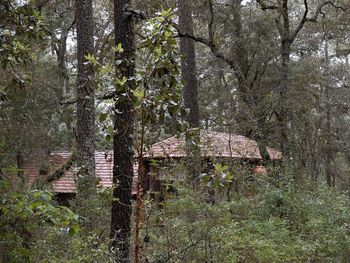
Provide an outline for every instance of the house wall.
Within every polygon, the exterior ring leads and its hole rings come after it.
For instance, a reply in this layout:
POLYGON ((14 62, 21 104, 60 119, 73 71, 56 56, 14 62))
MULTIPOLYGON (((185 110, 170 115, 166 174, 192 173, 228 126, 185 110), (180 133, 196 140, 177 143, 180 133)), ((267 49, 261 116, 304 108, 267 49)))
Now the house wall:
MULTIPOLYGON (((147 183, 147 188, 144 188, 144 192, 151 191, 152 198, 156 201, 160 201, 164 200, 164 195, 165 191, 173 193, 176 193, 176 189, 172 189, 171 186, 173 181, 186 181, 186 175, 185 164, 183 158, 179 159, 165 159, 157 160, 157 162, 147 162, 148 172, 143 177, 147 183)), ((208 158, 202 160, 202 169, 201 173, 209 174, 214 172, 214 164, 219 163, 228 165, 235 178, 235 182, 230 186, 232 191, 239 191, 238 185, 242 183, 245 180, 254 180, 254 176, 259 175, 266 175, 266 169, 259 164, 259 160, 240 160, 228 158, 208 158)), ((218 199, 218 195, 215 190, 211 195, 215 200, 218 199)))
POLYGON ((56 193, 54 197, 54 199, 59 205, 68 207, 69 205, 69 201, 73 200, 75 198, 76 194, 74 193, 56 193))

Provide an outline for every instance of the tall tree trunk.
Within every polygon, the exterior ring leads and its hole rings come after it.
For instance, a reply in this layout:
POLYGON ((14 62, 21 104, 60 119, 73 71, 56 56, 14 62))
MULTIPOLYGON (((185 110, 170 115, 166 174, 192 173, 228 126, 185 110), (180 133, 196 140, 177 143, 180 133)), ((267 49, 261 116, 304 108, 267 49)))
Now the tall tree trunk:
POLYGON ((281 41, 281 60, 280 77, 279 100, 279 111, 280 133, 280 145, 283 156, 288 157, 289 155, 289 148, 288 125, 288 100, 289 92, 288 87, 289 89, 289 72, 290 50, 290 43, 288 39, 282 38, 281 41))
POLYGON ((59 73, 59 82, 61 91, 63 96, 68 92, 68 91, 67 87, 69 82, 69 78, 66 65, 66 45, 68 34, 69 33, 63 25, 60 39, 58 39, 57 48, 56 50, 58 67, 59 73))
POLYGON ((237 87, 238 89, 238 93, 239 105, 241 105, 239 112, 239 117, 242 121, 238 123, 239 128, 238 132, 248 137, 252 137, 258 142, 259 149, 264 161, 268 161, 270 158, 267 152, 263 132, 263 128, 265 120, 260 116, 261 112, 257 109, 258 107, 259 99, 257 94, 252 94, 252 89, 254 85, 254 81, 250 83, 247 83, 250 69, 249 62, 249 54, 242 30, 242 17, 241 13, 242 5, 242 0, 232 0, 232 11, 234 30, 234 47, 233 52, 241 73, 236 75, 238 83, 237 87))
MULTIPOLYGON (((77 153, 77 163, 79 168, 78 185, 78 200, 85 201, 92 199, 96 192, 95 161, 94 155, 95 153, 95 120, 94 97, 93 72, 91 68, 87 63, 85 56, 94 53, 93 30, 92 0, 76 0, 75 4, 76 12, 77 46, 78 61, 77 84, 77 118, 76 131, 77 153)), ((80 214, 86 219, 85 224, 89 229, 93 228, 91 209, 81 206, 80 214)))
MULTIPOLYGON (((180 48, 182 56, 181 59, 182 79, 185 82, 183 91, 183 95, 185 107, 189 109, 188 121, 191 128, 197 128, 199 125, 199 117, 197 81, 196 67, 196 63, 195 44, 194 40, 190 38, 182 37, 180 40, 180 48)), ((179 16, 179 23, 180 31, 186 34, 193 35, 192 6, 191 1, 183 0, 178 0, 179 16)))
POLYGON ((278 118, 280 125, 280 145, 282 153, 284 157, 289 157, 288 122, 288 109, 289 83, 289 66, 291 49, 291 45, 293 41, 291 38, 290 26, 288 4, 288 0, 279 0, 280 10, 280 14, 283 22, 277 20, 277 26, 279 30, 281 42, 280 43, 281 60, 280 73, 279 100, 278 111, 279 109, 279 118, 278 118))
POLYGON ((236 72, 238 97, 238 113, 237 117, 238 127, 238 133, 249 137, 252 132, 251 126, 252 116, 252 111, 255 105, 254 106, 253 96, 250 95, 249 88, 247 84, 247 77, 249 73, 248 53, 242 32, 241 4, 242 0, 232 0, 232 11, 233 33, 234 37, 233 44, 233 52, 234 58, 237 62, 239 72, 236 72))
POLYGON ((22 172, 23 167, 24 159, 23 161, 23 156, 21 150, 18 150, 16 154, 16 160, 18 172, 17 174, 19 178, 23 181, 22 183, 24 182, 23 171, 22 172))
MULTIPOLYGON (((332 168, 333 155, 332 152, 332 146, 331 139, 332 141, 331 128, 331 107, 329 89, 329 84, 327 84, 324 88, 325 102, 326 106, 325 131, 325 136, 326 144, 324 156, 325 158, 325 169, 326 179, 328 186, 334 186, 335 182, 334 181, 334 172, 332 168)), ((325 60, 326 66, 325 64, 326 76, 329 80, 330 78, 329 69, 330 65, 329 56, 329 46, 327 37, 326 35, 325 44, 325 60)))
MULTIPOLYGON (((187 171, 192 182, 195 182, 200 172, 200 150, 198 146, 200 141, 199 120, 198 93, 198 87, 196 69, 196 63, 195 44, 194 39, 182 37, 180 40, 181 59, 182 79, 184 81, 183 96, 185 106, 188 110, 189 108, 188 121, 190 128, 186 133, 186 144, 187 166, 187 171)), ((192 5, 191 1, 183 0, 178 0, 179 22, 180 31, 186 34, 193 35, 192 5)))
MULTIPOLYGON (((131 220, 132 208, 131 204, 132 194, 133 166, 134 156, 133 143, 134 119, 133 112, 134 108, 131 100, 132 82, 127 80, 127 83, 121 87, 117 87, 117 91, 115 109, 115 132, 113 136, 114 163, 113 170, 113 183, 116 187, 113 193, 114 200, 112 204, 111 230, 112 246, 117 249, 118 253, 117 262, 129 262, 129 240, 131 229, 131 220)), ((135 53, 133 20, 131 15, 127 13, 127 9, 131 4, 131 0, 114 0, 115 45, 121 44, 124 50, 122 53, 116 52, 116 59, 123 61, 116 69, 116 76, 119 78, 123 76, 129 79, 133 76, 135 67, 134 62, 135 53)))

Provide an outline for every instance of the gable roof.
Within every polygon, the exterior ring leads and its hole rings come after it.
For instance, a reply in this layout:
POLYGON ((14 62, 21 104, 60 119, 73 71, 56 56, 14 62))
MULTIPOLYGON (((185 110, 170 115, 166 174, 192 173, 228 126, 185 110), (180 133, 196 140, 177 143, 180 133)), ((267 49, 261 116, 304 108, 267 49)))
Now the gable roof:
MULTIPOLYGON (((241 159, 262 160, 262 157, 260 153, 258 143, 255 141, 244 136, 228 133, 209 131, 211 132, 201 132, 199 145, 201 150, 202 157, 223 157, 241 159)), ((160 142, 153 144, 143 157, 149 159, 156 158, 154 159, 171 158, 181 158, 186 157, 186 142, 184 136, 178 137, 174 136, 160 142)), ((275 149, 268 147, 266 148, 271 160, 282 159, 282 153, 275 149)))
MULTIPOLYGON (((100 151, 95 153, 95 158, 96 174, 99 179, 99 185, 104 188, 112 187, 113 163, 113 151, 100 151)), ((75 177, 78 169, 74 165, 66 171, 59 179, 52 182, 52 186, 51 190, 54 192, 65 193, 76 193, 77 190, 75 181, 75 177)), ((49 162, 49 167, 48 172, 49 174, 62 167, 66 163, 71 159, 72 153, 66 152, 55 152, 50 155, 49 162)), ((42 176, 39 171, 40 169, 40 162, 38 161, 28 160, 24 166, 24 172, 28 178, 29 184, 32 184, 42 176)), ((134 165, 134 175, 138 174, 137 173, 137 165, 134 165)))
MULTIPOLYGON (((203 157, 222 157, 239 159, 260 160, 262 159, 257 142, 244 136, 227 133, 217 132, 201 133, 200 140, 201 153, 203 157)), ((181 158, 186 157, 185 138, 174 136, 152 145, 150 149, 145 153, 144 158, 147 159, 181 158)), ((99 178, 99 183, 102 188, 112 187, 113 163, 113 151, 96 151, 95 156, 96 174, 99 178)), ((77 190, 75 180, 77 169, 74 164, 58 179, 52 182, 51 187, 52 191, 58 193, 76 193, 77 190)), ((24 172, 27 177, 30 185, 42 177, 46 175, 40 175, 40 167, 42 163, 39 158, 33 158, 24 163, 24 172)), ((65 152, 55 152, 50 155, 47 174, 50 174, 64 166, 70 159, 73 153, 65 152)), ((272 160, 277 160, 282 158, 281 152, 270 147, 266 147, 268 154, 272 160)), ((137 177, 137 163, 134 166, 134 178, 137 177)), ((136 193, 135 179, 133 181, 133 193, 136 193)))

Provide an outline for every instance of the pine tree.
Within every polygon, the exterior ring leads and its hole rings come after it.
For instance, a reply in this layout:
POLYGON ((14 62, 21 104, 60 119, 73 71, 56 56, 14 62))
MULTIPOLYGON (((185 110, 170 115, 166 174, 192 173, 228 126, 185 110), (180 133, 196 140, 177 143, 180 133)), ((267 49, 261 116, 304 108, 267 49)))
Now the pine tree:
POLYGON ((134 64, 134 39, 133 20, 131 15, 127 13, 127 8, 131 5, 131 0, 114 0, 114 7, 115 39, 115 45, 120 47, 121 44, 122 50, 116 51, 116 60, 123 61, 116 68, 116 77, 129 79, 124 85, 120 85, 116 87, 114 122, 113 149, 114 153, 113 182, 116 187, 113 193, 114 199, 112 205, 111 232, 111 237, 113 240, 112 246, 117 249, 118 257, 118 262, 129 262, 129 240, 131 228, 131 218, 132 210, 131 201, 132 197, 133 163, 134 158, 133 141, 134 124, 133 105, 131 100, 132 94, 132 83, 130 79, 134 74, 135 65, 134 64))

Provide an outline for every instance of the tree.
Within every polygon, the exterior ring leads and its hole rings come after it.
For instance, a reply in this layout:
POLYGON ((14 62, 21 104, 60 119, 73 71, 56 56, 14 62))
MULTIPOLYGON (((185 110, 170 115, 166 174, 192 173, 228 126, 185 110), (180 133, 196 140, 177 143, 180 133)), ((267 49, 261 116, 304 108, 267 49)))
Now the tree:
POLYGON ((48 20, 48 24, 47 28, 51 39, 51 49, 55 52, 57 59, 59 79, 59 83, 61 88, 62 95, 66 95, 70 91, 69 86, 69 80, 70 76, 66 61, 68 53, 67 48, 67 41, 69 34, 74 27, 76 21, 74 12, 74 8, 75 0, 61 0, 54 3, 44 5, 42 2, 42 8, 46 18, 48 20))
MULTIPOLYGON (((5 69, 9 66, 12 67, 12 71, 16 71, 15 66, 22 64, 20 63, 26 64, 30 61, 31 49, 29 44, 32 44, 34 39, 35 40, 42 38, 44 33, 42 21, 40 15, 31 3, 26 2, 22 3, 9 0, 5 0, 0 3, 0 19, 1 23, 0 28, 0 63, 2 68, 5 69)), ((14 72, 15 78, 17 82, 22 83, 23 81, 19 75, 14 72)))
MULTIPOLYGON (((180 38, 180 48, 182 55, 181 64, 182 74, 182 78, 184 82, 183 96, 184 100, 185 107, 189 109, 188 121, 191 128, 199 128, 199 119, 198 98, 197 83, 196 64, 195 43, 193 39, 185 37, 180 38)), ((192 7, 191 2, 183 0, 178 0, 179 20, 179 26, 180 30, 186 34, 193 35, 192 7)))
MULTIPOLYGON (((95 114, 94 95, 93 72, 91 66, 88 62, 87 57, 93 55, 94 51, 93 32, 92 0, 76 0, 76 15, 77 45, 78 68, 77 77, 77 118, 76 131, 77 153, 77 161, 79 169, 78 180, 78 194, 82 201, 90 199, 95 195, 96 191, 95 164, 95 114)), ((86 226, 92 227, 92 215, 89 208, 85 207, 81 211, 86 219, 86 226)))
POLYGON ((306 22, 316 22, 318 17, 322 12, 322 8, 327 5, 331 5, 335 1, 324 1, 318 5, 312 17, 309 17, 309 9, 308 0, 304 0, 304 11, 295 28, 293 30, 291 23, 289 6, 291 1, 287 0, 281 0, 277 1, 277 4, 266 3, 269 1, 257 0, 262 10, 276 10, 276 17, 275 21, 280 37, 280 75, 278 115, 278 119, 280 124, 280 144, 283 155, 286 157, 290 156, 289 119, 289 85, 290 71, 289 67, 292 50, 292 46, 301 31, 304 27, 306 22))
MULTIPOLYGON (((180 40, 181 62, 182 80, 184 82, 183 93, 184 105, 189 111, 187 119, 190 128, 186 133, 187 170, 189 174, 190 180, 195 181, 200 171, 200 150, 198 146, 200 140, 199 121, 198 92, 198 88, 196 66, 196 61, 195 42, 193 39, 186 37, 182 37, 180 40)), ((179 22, 179 29, 186 34, 193 35, 192 4, 191 2, 184 0, 178 0, 179 22)))
POLYGON ((131 219, 132 209, 131 202, 132 197, 131 193, 132 187, 133 173, 134 151, 133 146, 134 116, 132 98, 133 83, 131 79, 134 75, 135 65, 134 59, 135 55, 134 40, 133 17, 126 11, 131 4, 131 0, 114 0, 114 7, 115 44, 117 48, 115 56, 116 61, 122 61, 116 68, 116 76, 117 80, 116 89, 114 119, 113 149, 114 155, 113 178, 114 189, 113 194, 114 199, 112 203, 111 231, 110 233, 112 240, 112 246, 117 249, 118 257, 118 262, 129 262, 129 240, 131 228, 131 219))
MULTIPOLYGON (((259 16, 255 17, 248 25, 245 16, 252 13, 255 9, 245 5, 243 6, 250 8, 250 12, 242 10, 243 5, 241 0, 229 1, 223 5, 215 4, 212 0, 207 1, 208 13, 203 16, 204 23, 207 23, 207 38, 199 37, 192 32, 185 32, 179 25, 178 29, 180 37, 186 37, 203 44, 208 47, 215 57, 224 61, 227 65, 222 65, 216 60, 210 60, 208 74, 214 75, 219 80, 214 84, 209 84, 217 86, 213 96, 202 95, 207 100, 213 99, 215 103, 219 104, 214 109, 224 119, 222 124, 218 125, 218 129, 226 129, 230 132, 234 132, 255 138, 259 143, 260 149, 265 149, 266 137, 264 134, 264 126, 270 112, 270 100, 265 98, 269 98, 270 89, 264 87, 264 78, 270 68, 270 61, 275 57, 275 52, 261 48, 262 43, 267 44, 266 38, 275 36, 270 31, 266 32, 267 23, 258 23, 254 20, 260 20, 259 16), (230 89, 227 94, 222 95, 227 102, 227 107, 223 106, 222 102, 217 102, 218 98, 221 95, 218 89, 221 82, 230 89), (217 68, 212 68, 213 63, 217 64, 220 69, 221 74, 216 74, 212 72, 217 68), (227 80, 227 72, 231 72, 234 77, 234 81, 227 80), (223 116, 223 110, 231 115, 223 116), (254 39, 249 39, 251 35, 255 35, 254 39), (223 27, 219 26, 221 24, 225 25, 223 27), (246 31, 248 26, 250 31, 246 31)), ((201 64, 208 60, 208 54, 204 54, 204 59, 201 64)))

